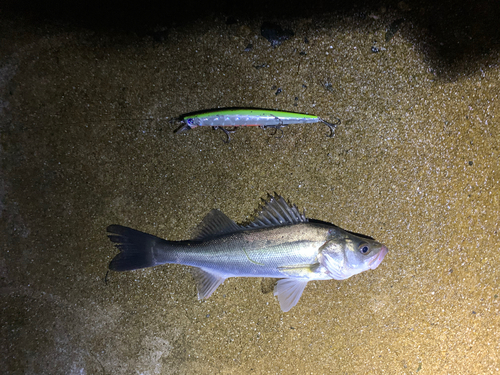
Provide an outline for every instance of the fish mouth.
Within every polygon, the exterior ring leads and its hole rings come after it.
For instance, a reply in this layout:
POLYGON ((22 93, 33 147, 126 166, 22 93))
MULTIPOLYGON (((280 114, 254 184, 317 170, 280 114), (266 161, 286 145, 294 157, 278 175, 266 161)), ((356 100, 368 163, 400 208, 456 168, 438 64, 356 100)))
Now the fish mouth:
POLYGON ((376 256, 371 260, 370 259, 369 268, 372 269, 372 270, 378 267, 384 258, 388 251, 387 247, 383 246, 382 246, 380 250, 376 256))

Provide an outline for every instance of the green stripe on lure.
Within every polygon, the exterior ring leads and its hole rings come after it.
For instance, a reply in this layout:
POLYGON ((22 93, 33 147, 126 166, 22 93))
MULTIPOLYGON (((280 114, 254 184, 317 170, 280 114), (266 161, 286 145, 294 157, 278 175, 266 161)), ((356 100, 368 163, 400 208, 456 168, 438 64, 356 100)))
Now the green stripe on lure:
POLYGON ((282 130, 283 127, 292 124, 315 123, 321 122, 328 126, 331 132, 329 137, 334 137, 335 128, 340 124, 340 119, 337 119, 336 123, 331 123, 324 120, 317 116, 299 113, 261 109, 224 108, 226 109, 221 109, 190 113, 185 115, 181 116, 180 121, 184 124, 175 133, 183 132, 201 126, 207 126, 223 130, 228 138, 227 143, 230 139, 230 133, 236 130, 229 131, 224 127, 232 127, 234 128, 246 126, 257 126, 263 129, 272 128, 282 130))

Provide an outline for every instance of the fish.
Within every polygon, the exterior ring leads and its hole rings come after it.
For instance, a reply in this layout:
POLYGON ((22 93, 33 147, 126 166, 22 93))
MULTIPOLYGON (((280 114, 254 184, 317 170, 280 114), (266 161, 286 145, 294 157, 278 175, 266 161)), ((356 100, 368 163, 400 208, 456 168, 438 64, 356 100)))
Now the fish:
POLYGON ((297 207, 286 202, 284 198, 276 194, 268 196, 252 221, 247 224, 238 224, 216 208, 211 210, 196 228, 191 240, 171 241, 127 227, 119 225, 111 225, 107 227, 108 237, 120 252, 110 262, 109 269, 113 271, 128 271, 158 266, 164 264, 178 264, 190 266, 197 285, 198 299, 208 299, 228 277, 262 277, 279 279, 274 288, 274 294, 277 298, 282 311, 287 312, 297 304, 308 282, 314 280, 343 280, 367 270, 374 270, 379 266, 388 251, 387 247, 370 237, 344 230, 337 226, 323 221, 307 218, 304 211, 300 212, 297 207))
POLYGON ((331 123, 324 120, 317 116, 308 114, 252 108, 225 108, 213 110, 195 112, 183 115, 178 119, 183 125, 176 130, 175 133, 181 133, 194 128, 202 126, 207 126, 223 130, 227 137, 226 143, 230 141, 230 133, 236 130, 229 131, 225 127, 233 127, 258 126, 263 129, 270 128, 278 129, 282 131, 282 128, 290 124, 309 123, 323 123, 330 128, 330 133, 329 137, 333 137, 337 126, 340 125, 340 119, 336 119, 336 123, 331 123))

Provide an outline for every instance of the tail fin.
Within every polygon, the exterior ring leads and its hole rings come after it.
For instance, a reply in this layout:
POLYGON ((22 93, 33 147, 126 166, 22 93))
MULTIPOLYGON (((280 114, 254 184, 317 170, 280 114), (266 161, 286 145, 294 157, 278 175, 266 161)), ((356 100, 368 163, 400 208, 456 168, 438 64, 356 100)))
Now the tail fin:
POLYGON ((109 265, 109 270, 120 271, 124 271, 133 270, 150 267, 165 263, 165 261, 159 263, 155 256, 162 245, 169 242, 158 237, 126 227, 118 225, 110 225, 107 229, 109 238, 121 252, 113 258, 109 265))

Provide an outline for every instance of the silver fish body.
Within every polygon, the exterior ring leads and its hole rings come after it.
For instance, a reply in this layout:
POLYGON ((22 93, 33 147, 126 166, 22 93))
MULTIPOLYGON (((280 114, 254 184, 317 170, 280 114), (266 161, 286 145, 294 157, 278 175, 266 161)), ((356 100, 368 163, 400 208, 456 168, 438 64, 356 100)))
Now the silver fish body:
POLYGON ((265 277, 280 278, 275 288, 282 310, 287 311, 297 303, 308 281, 334 279, 341 280, 366 270, 376 268, 381 262, 387 252, 387 248, 369 237, 353 234, 334 225, 314 220, 309 220, 293 206, 289 206, 283 198, 277 196, 270 198, 255 220, 249 226, 240 226, 218 210, 213 210, 203 219, 192 240, 182 241, 169 241, 129 228, 117 225, 108 226, 109 237, 121 251, 111 262, 109 268, 116 271, 123 271, 155 266, 167 263, 183 264, 195 267, 193 272, 198 284, 198 295, 200 299, 208 298, 227 277, 265 277))

